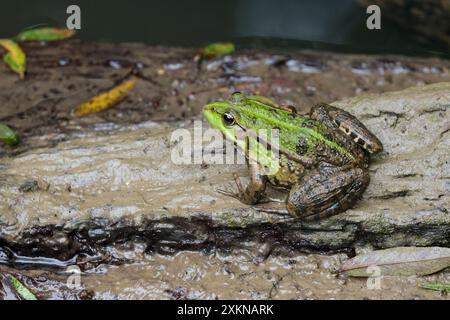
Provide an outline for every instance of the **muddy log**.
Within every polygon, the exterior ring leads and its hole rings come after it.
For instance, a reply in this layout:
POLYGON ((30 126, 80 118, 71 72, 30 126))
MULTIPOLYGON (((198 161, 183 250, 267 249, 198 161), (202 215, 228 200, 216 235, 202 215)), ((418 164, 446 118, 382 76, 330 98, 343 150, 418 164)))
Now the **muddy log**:
POLYGON ((149 121, 136 125, 108 128, 75 137, 51 147, 37 148, 11 158, 3 158, 0 163, 0 231, 1 245, 20 255, 37 255, 69 259, 80 253, 100 252, 109 245, 136 241, 146 244, 148 252, 172 253, 181 250, 225 250, 233 248, 245 248, 258 251, 264 250, 335 251, 366 247, 384 248, 398 246, 450 246, 450 165, 448 152, 450 145, 450 82, 416 87, 391 93, 365 95, 339 101, 333 104, 349 111, 360 119, 379 136, 386 150, 374 158, 370 166, 371 183, 363 198, 354 208, 342 214, 315 223, 304 223, 278 215, 262 213, 216 192, 216 188, 227 188, 235 171, 246 177, 245 167, 241 165, 176 165, 170 159, 176 142, 171 141, 171 133, 180 126, 192 131, 192 121, 161 123, 149 121))
MULTIPOLYGON (((0 120, 14 127, 22 137, 21 146, 14 148, 1 146, 0 173, 0 261, 18 262, 20 256, 42 256, 67 260, 92 255, 101 256, 103 262, 122 262, 112 252, 119 247, 124 251, 128 244, 143 243, 147 252, 174 253, 181 250, 230 250, 236 248, 248 249, 263 256, 291 251, 350 252, 360 248, 384 248, 398 246, 450 246, 450 166, 448 153, 450 141, 450 81, 450 62, 438 59, 345 55, 294 51, 290 55, 248 51, 231 56, 197 63, 192 59, 196 51, 189 49, 150 48, 143 45, 88 44, 68 42, 48 45, 32 44, 25 46, 28 56, 29 70, 26 81, 21 81, 0 63, 0 120), (200 109, 208 101, 228 96, 234 90, 259 93, 307 111, 315 102, 331 102, 351 112, 365 123, 383 142, 386 151, 374 157, 370 167, 371 183, 363 198, 352 210, 317 223, 302 223, 292 218, 259 212, 215 191, 219 188, 230 188, 233 171, 246 178, 246 168, 242 165, 173 164, 170 157, 178 142, 170 139, 175 129, 184 128, 193 135, 193 120, 201 121, 200 109), (85 118, 75 119, 69 114, 73 107, 127 76, 133 70, 139 70, 138 85, 129 98, 113 109, 85 118)), ((273 197, 283 197, 274 191, 273 197)))

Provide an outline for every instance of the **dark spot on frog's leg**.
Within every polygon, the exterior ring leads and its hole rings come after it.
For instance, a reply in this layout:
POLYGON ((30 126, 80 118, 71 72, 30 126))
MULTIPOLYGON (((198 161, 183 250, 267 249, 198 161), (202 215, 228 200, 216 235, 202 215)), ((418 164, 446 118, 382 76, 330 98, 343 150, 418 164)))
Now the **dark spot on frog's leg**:
POLYGON ((364 140, 359 137, 358 137, 353 140, 359 145, 365 147, 365 145, 366 145, 364 140))
POLYGON ((296 150, 297 154, 303 155, 304 153, 305 155, 308 150, 308 144, 305 138, 299 138, 297 143, 296 146, 296 150))
POLYGON ((312 120, 305 120, 301 125, 301 127, 312 128, 315 126, 315 122, 312 120))
POLYGON ((359 145, 365 150, 366 150, 371 153, 373 153, 373 151, 372 147, 368 142, 363 140, 364 139, 359 138, 358 137, 357 142, 355 138, 355 142, 359 145))
POLYGON ((335 119, 334 121, 338 127, 339 126, 341 125, 341 121, 339 119, 335 119))
MULTIPOLYGON (((373 151, 373 146, 369 141, 365 139, 361 136, 356 133, 356 132, 349 129, 350 131, 350 136, 355 143, 356 143, 364 149, 372 153, 373 151)), ((346 133, 347 133, 347 131, 343 131, 346 133)))
POLYGON ((345 134, 350 135, 351 135, 352 132, 354 133, 353 131, 349 130, 351 129, 346 126, 342 124, 339 127, 340 130, 341 128, 341 132, 342 130, 345 134))
POLYGON ((288 116, 289 119, 293 119, 297 117, 297 114, 295 113, 289 113, 288 116))

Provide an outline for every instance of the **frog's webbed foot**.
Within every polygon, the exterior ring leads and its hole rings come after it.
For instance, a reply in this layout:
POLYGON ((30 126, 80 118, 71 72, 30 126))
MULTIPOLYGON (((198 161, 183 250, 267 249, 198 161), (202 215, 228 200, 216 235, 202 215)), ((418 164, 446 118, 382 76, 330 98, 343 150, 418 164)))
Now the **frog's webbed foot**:
POLYGON ((244 188, 238 175, 235 172, 233 175, 234 180, 238 190, 237 194, 222 189, 216 190, 220 193, 237 199, 246 204, 251 205, 258 203, 263 197, 266 185, 267 179, 264 175, 261 174, 257 163, 253 162, 249 163, 250 173, 250 181, 248 185, 244 188))
POLYGON ((287 209, 291 214, 299 217, 305 221, 310 221, 328 217, 342 212, 352 207, 362 194, 369 182, 369 176, 366 170, 357 167, 339 171, 330 176, 327 176, 316 172, 306 177, 300 182, 293 186, 289 194, 287 204, 287 209))
POLYGON ((310 115, 311 119, 319 120, 320 121, 329 127, 338 129, 342 132, 351 137, 354 142, 370 153, 377 153, 383 150, 382 144, 378 138, 362 123, 355 117, 349 113, 339 108, 322 103, 315 106, 311 109, 310 115))
MULTIPOLYGON (((239 177, 236 173, 233 173, 233 177, 238 190, 238 192, 235 192, 223 189, 217 189, 216 191, 221 194, 234 198, 244 203, 246 203, 244 197, 245 199, 245 190, 242 186, 242 184, 239 177)), ((254 203, 249 203, 252 204, 254 203)))

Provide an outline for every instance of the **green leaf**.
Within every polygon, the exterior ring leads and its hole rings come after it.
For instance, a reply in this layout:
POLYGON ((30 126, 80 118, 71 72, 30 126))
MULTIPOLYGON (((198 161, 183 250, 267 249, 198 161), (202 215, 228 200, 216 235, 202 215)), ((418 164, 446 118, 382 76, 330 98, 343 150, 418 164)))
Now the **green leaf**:
POLYGON ((7 125, 3 124, 0 123, 0 141, 4 142, 6 144, 10 145, 14 145, 18 144, 20 139, 19 138, 17 134, 10 128, 7 125))
POLYGON ((47 27, 43 28, 38 28, 24 31, 20 33, 16 36, 16 41, 54 41, 63 40, 71 37, 75 35, 76 31, 74 30, 58 28, 50 28, 47 27))
POLYGON ((234 52, 235 48, 234 44, 229 42, 216 42, 218 43, 213 43, 201 49, 200 48, 200 53, 203 58, 211 58, 230 54, 234 52))
POLYGON ((450 292, 450 284, 436 283, 422 283, 418 285, 421 288, 438 291, 443 292, 450 292))
POLYGON ((4 273, 3 276, 10 288, 13 289, 18 296, 19 297, 24 300, 37 300, 37 297, 26 287, 13 275, 8 273, 4 273))

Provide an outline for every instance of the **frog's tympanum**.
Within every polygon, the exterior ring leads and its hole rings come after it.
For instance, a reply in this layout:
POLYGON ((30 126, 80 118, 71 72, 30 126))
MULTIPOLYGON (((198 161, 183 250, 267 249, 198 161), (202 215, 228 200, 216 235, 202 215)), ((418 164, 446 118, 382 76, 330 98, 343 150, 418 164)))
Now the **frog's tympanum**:
POLYGON ((370 154, 381 152, 383 147, 380 141, 356 118, 344 110, 325 104, 319 104, 313 107, 308 115, 298 114, 293 107, 279 105, 267 98, 258 96, 246 96, 236 91, 229 100, 210 103, 205 106, 203 113, 212 126, 222 132, 225 137, 230 140, 245 153, 250 171, 250 183, 244 188, 236 174, 235 179, 238 190, 236 194, 221 190, 222 193, 235 197, 245 204, 254 205, 263 199, 267 182, 276 188, 287 189, 289 193, 286 199, 286 209, 271 212, 288 213, 303 220, 312 220, 328 217, 342 212, 352 207, 362 194, 369 183, 368 164, 370 154), (277 144, 271 142, 276 135, 277 144))

